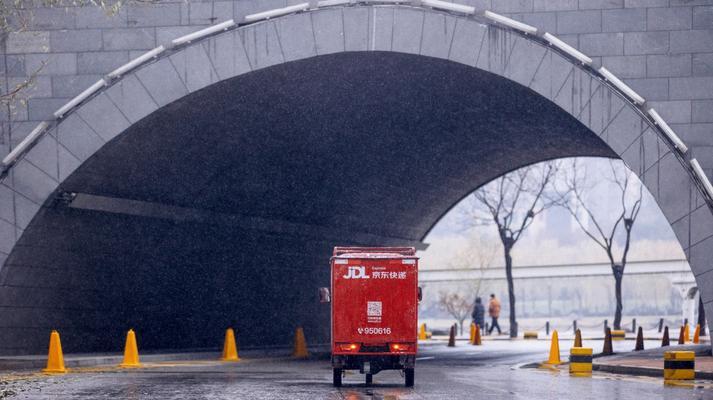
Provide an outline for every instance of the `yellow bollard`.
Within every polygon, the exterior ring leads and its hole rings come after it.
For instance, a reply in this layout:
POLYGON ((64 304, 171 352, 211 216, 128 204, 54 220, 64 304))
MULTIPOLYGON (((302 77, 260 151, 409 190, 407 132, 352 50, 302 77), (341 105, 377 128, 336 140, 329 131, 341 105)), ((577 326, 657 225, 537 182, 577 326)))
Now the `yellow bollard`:
POLYGON ((555 329, 552 334, 551 345, 549 356, 549 358, 546 364, 553 365, 557 365, 561 364, 560 353, 559 348, 558 337, 558 333, 555 329))
POLYGON ((623 330, 611 330, 611 334, 612 340, 616 341, 625 340, 626 336, 626 332, 623 330))
POLYGON ((525 331, 523 334, 523 339, 538 339, 538 332, 536 331, 525 331))
POLYGON ((668 381, 691 380, 695 379, 695 353, 692 351, 668 351, 664 353, 664 380, 668 381))
POLYGON ((306 341, 303 329, 301 326, 296 329, 294 343, 294 348, 292 356, 295 358, 305 358, 309 357, 309 353, 307 347, 306 341))
POLYGON ((686 323, 684 329, 684 344, 686 343, 690 343, 690 334, 689 325, 690 324, 686 323))
POLYGON ((592 348, 574 347, 570 349, 570 354, 569 361, 570 359, 569 369, 570 375, 577 376, 591 376, 592 372, 592 348))
POLYGON ((427 340, 426 325, 425 323, 422 323, 419 329, 418 340, 427 340))
POLYGON ((693 342, 695 344, 699 344, 700 342, 700 324, 697 324, 695 330, 694 329, 693 342))
POLYGON ((138 350, 137 342, 135 334, 132 328, 127 333, 123 362, 120 365, 121 368, 137 368, 141 367, 138 350))
POLYGON ((238 354, 235 336, 233 328, 228 328, 226 331, 222 355, 220 360, 226 362, 235 362, 240 361, 238 354))
POLYGON ((474 323, 471 323, 470 325, 470 329, 469 344, 474 345, 475 343, 475 331, 476 327, 474 323))
POLYGON ((42 372, 52 374, 60 374, 68 372, 65 367, 62 350, 60 337, 59 333, 55 329, 51 333, 50 339, 48 356, 46 368, 42 370, 42 372))

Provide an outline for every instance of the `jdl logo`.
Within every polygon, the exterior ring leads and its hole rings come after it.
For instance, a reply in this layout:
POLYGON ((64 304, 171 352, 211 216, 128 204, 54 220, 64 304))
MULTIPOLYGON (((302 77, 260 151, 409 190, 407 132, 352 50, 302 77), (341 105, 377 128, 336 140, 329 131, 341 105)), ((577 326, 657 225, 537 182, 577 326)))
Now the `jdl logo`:
POLYGON ((366 274, 366 270, 364 266, 349 266, 348 269, 347 274, 342 277, 345 279, 369 279, 369 278, 366 274))

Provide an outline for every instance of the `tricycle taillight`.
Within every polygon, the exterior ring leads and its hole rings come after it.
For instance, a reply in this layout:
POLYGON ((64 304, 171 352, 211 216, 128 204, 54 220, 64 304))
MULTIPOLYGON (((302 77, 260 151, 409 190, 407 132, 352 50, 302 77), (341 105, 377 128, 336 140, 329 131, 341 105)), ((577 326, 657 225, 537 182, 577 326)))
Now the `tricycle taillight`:
POLYGON ((402 352, 407 352, 412 350, 412 345, 407 343, 391 343, 390 348, 391 352, 397 353, 402 352))
POLYGON ((351 352, 358 353, 361 347, 359 343, 338 343, 337 346, 341 352, 351 352))

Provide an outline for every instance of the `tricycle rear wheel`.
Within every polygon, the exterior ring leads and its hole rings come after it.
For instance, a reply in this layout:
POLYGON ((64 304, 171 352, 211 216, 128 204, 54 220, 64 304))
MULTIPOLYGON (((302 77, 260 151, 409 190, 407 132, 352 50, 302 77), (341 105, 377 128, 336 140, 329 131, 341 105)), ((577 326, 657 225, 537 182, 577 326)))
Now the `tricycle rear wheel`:
POLYGON ((333 386, 336 387, 341 387, 342 385, 342 369, 340 368, 333 368, 333 386))
POLYGON ((412 368, 407 368, 404 370, 405 374, 405 386, 408 387, 413 387, 415 382, 415 370, 412 368))

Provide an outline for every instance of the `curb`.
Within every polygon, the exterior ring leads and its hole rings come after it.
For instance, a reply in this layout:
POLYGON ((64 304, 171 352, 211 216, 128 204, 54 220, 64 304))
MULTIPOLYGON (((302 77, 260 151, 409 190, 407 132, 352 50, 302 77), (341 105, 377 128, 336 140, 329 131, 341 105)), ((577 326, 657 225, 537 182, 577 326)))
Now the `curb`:
MULTIPOLYGON (((595 371, 624 375, 644 376, 653 377, 658 377, 663 378, 663 368, 640 367, 603 364, 593 364, 592 366, 595 371)), ((705 379, 709 380, 713 379, 713 372, 701 371, 695 371, 695 379, 705 379)))

